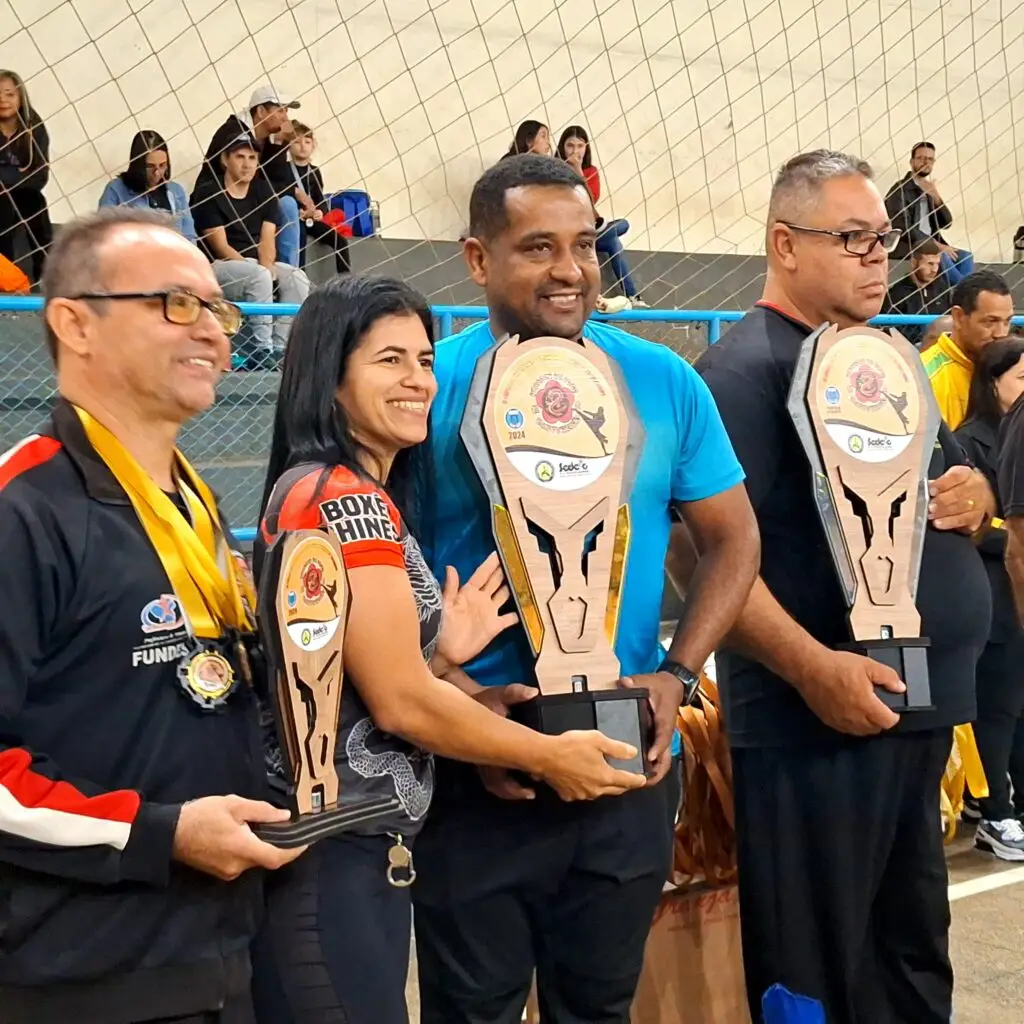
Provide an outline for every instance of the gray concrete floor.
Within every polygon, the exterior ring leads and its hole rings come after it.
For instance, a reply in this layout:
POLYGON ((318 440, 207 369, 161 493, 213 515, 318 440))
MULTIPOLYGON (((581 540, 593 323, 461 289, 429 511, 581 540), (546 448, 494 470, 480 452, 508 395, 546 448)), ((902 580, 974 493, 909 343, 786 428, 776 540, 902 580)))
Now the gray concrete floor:
POLYGON ((954 1003, 956 1024, 992 1024, 997 1020, 1024 1021, 1024 886, 1024 866, 1008 864, 973 849, 973 827, 966 826, 950 846, 947 859, 949 869, 952 917, 951 952, 956 975, 954 1003), (987 891, 974 891, 987 885, 1000 885, 987 891))

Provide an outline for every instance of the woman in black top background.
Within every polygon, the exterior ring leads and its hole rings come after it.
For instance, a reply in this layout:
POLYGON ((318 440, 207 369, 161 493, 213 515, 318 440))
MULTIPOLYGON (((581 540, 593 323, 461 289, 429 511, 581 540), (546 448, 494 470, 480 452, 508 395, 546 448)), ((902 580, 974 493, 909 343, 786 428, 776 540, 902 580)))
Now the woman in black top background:
MULTIPOLYGON (((993 528, 978 544, 992 589, 993 615, 989 639, 976 669, 977 713, 974 731, 988 783, 989 797, 971 802, 969 809, 980 813, 975 842, 977 847, 1006 860, 1024 860, 1024 829, 1016 817, 1009 787, 1012 779, 1017 809, 1024 811, 1024 635, 1016 611, 1011 584, 1004 562, 1007 535, 1003 528, 993 528)), ((966 419, 955 435, 974 465, 986 475, 997 497, 998 430, 1001 418, 1024 392, 1024 336, 1013 335, 985 346, 975 364, 966 419)))
POLYGON ((53 238, 53 230, 43 189, 49 181, 49 138, 47 130, 41 119, 31 106, 26 88, 20 76, 10 70, 0 70, 0 254, 14 262, 17 227, 24 226, 31 252, 31 279, 36 284, 41 277, 46 254, 53 238))

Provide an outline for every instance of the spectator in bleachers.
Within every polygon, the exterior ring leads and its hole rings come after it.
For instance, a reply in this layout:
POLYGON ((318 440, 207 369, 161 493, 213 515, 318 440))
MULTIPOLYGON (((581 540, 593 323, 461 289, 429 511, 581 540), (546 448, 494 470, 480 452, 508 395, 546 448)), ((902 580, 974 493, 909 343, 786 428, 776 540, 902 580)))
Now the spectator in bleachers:
POLYGON ((990 269, 975 272, 958 284, 951 295, 953 328, 951 332, 940 335, 934 345, 922 356, 942 417, 952 430, 956 430, 964 420, 975 361, 987 344, 1008 335, 1013 314, 1013 300, 1009 287, 1002 276, 990 269))
MULTIPOLYGON (((621 237, 629 231, 629 221, 621 218, 608 221, 598 215, 597 220, 598 234, 596 248, 599 255, 605 257, 615 275, 617 283, 629 301, 629 305, 635 308, 648 308, 648 304, 639 293, 633 280, 624 253, 621 237)), ((562 133, 557 149, 557 156, 571 165, 584 178, 595 205, 602 194, 598 168, 593 163, 589 137, 585 129, 578 125, 571 125, 562 133)))
POLYGON ((274 178, 288 177, 289 189, 279 199, 292 197, 298 205, 300 228, 300 267, 306 265, 308 240, 314 239, 334 249, 337 274, 349 273, 351 269, 348 238, 343 233, 343 216, 340 211, 332 211, 325 195, 322 172, 311 160, 317 145, 313 129, 295 120, 292 125, 295 136, 290 145, 288 154, 279 154, 273 159, 285 161, 286 168, 283 173, 273 172, 274 178))
POLYGON ((1024 806, 1024 765, 1021 758, 1022 745, 1014 740, 1018 733, 1024 739, 1024 634, 1015 606, 1012 584, 1005 563, 1008 534, 1001 520, 1005 513, 998 499, 999 430, 1003 417, 1024 392, 1024 337, 1013 335, 987 345, 978 357, 970 388, 967 417, 955 436, 974 465, 984 473, 997 497, 996 515, 1000 517, 979 541, 978 548, 989 577, 993 613, 989 638, 976 667, 977 714, 973 729, 988 786, 988 798, 965 800, 965 821, 975 809, 979 820, 975 836, 976 847, 1007 861, 1024 860, 1024 829, 1016 816, 1008 779, 1012 781, 1018 804, 1024 806))
POLYGON ((193 193, 192 206, 195 216, 196 192, 221 180, 222 174, 220 155, 240 134, 250 134, 259 157, 261 175, 279 199, 276 226, 276 248, 278 261, 294 266, 299 264, 300 233, 298 204, 289 191, 291 179, 287 164, 287 153, 294 134, 288 110, 300 108, 300 103, 268 84, 255 89, 250 97, 248 109, 227 118, 214 134, 201 166, 193 193))
MULTIPOLYGON (((883 313, 901 315, 940 315, 949 308, 950 288, 940 268, 941 249, 933 239, 926 239, 915 250, 911 258, 911 273, 889 287, 886 301, 883 306, 883 313)), ((920 346, 923 329, 921 325, 902 325, 898 328, 908 340, 920 346)))
POLYGON ((891 258, 897 260, 909 259, 922 241, 932 238, 939 246, 942 254, 940 264, 950 286, 954 286, 974 270, 973 256, 969 251, 956 248, 945 241, 941 233, 953 223, 953 217, 930 175, 934 168, 936 150, 931 142, 918 142, 911 151, 910 169, 887 193, 885 201, 893 228, 902 231, 900 241, 891 258))
POLYGON ((528 119, 521 123, 517 129, 512 143, 502 159, 521 154, 530 153, 547 156, 552 155, 550 132, 546 125, 534 119, 528 119))
MULTIPOLYGON (((257 303, 302 303, 308 295, 311 286, 303 271, 275 258, 275 232, 278 215, 278 200, 267 182, 258 175, 259 156, 249 134, 243 134, 221 148, 222 179, 212 183, 206 182, 193 200, 194 217, 201 247, 212 262, 215 275, 227 299, 257 303)), ((239 335, 237 354, 244 369, 266 369, 277 365, 286 345, 292 317, 250 316, 239 335)))
POLYGON ((167 144, 160 134, 152 130, 142 130, 133 137, 130 148, 130 157, 127 169, 109 182, 99 201, 99 207, 122 205, 162 210, 170 213, 178 231, 192 242, 198 241, 187 195, 183 186, 171 180, 171 164, 167 144))
POLYGON ((47 250, 52 242, 53 234, 47 203, 43 190, 49 179, 49 136, 43 121, 32 107, 23 80, 13 71, 0 69, 0 254, 13 262, 16 258, 17 229, 23 227, 30 252, 31 278, 34 284, 40 280, 47 250))

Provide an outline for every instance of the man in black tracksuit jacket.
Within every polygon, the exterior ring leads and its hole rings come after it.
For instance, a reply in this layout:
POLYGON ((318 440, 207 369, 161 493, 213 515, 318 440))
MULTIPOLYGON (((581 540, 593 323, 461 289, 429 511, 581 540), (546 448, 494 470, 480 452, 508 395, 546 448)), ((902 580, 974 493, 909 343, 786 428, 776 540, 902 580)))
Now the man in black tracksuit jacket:
MULTIPOLYGON (((191 632, 163 565, 124 489, 90 441, 73 404, 62 396, 47 427, 0 455, 0 1020, 7 1024, 123 1024, 161 1020, 247 1024, 250 944, 262 909, 261 874, 248 867, 276 867, 290 856, 254 839, 245 821, 278 820, 282 813, 259 801, 266 785, 253 688, 238 682, 211 711, 190 698, 179 671, 193 649, 191 632)), ((48 323, 59 325, 50 342, 59 353, 60 391, 115 432, 117 424, 133 423, 119 440, 130 449, 147 427, 117 392, 117 379, 135 381, 152 409, 155 395, 199 396, 229 352, 227 339, 207 308, 193 325, 171 323, 160 302, 137 295, 183 285, 209 301, 219 290, 204 258, 146 212, 117 207, 64 226, 47 268, 48 323), (105 314, 70 294, 97 291, 96 278, 126 301, 107 302, 105 314), (94 369, 102 361, 114 375, 94 369)), ((176 431, 157 421, 170 460, 176 431)))

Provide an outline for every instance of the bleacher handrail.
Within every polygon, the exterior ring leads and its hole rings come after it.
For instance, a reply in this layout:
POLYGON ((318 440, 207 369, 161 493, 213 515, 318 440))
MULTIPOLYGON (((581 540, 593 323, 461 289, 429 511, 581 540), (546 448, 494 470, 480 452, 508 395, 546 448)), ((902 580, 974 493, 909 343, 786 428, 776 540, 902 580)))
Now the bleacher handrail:
MULTIPOLYGON (((741 310, 635 309, 612 314, 594 314, 593 320, 618 323, 643 322, 683 323, 708 323, 708 344, 715 344, 721 336, 721 324, 739 321, 746 313, 741 310)), ((483 320, 488 315, 486 306, 452 305, 434 305, 431 309, 439 324, 439 340, 454 334, 454 320, 483 320)), ((0 296, 0 312, 41 312, 44 300, 38 296, 0 296)), ((293 304, 268 304, 238 303, 244 315, 294 316, 300 307, 293 304)), ((878 316, 869 322, 874 326, 924 325, 937 317, 928 315, 904 315, 888 314, 878 316)), ((244 527, 234 530, 235 535, 240 542, 249 543, 255 539, 256 527, 244 527)), ((1024 314, 1013 318, 1014 326, 1024 326, 1024 314)))

